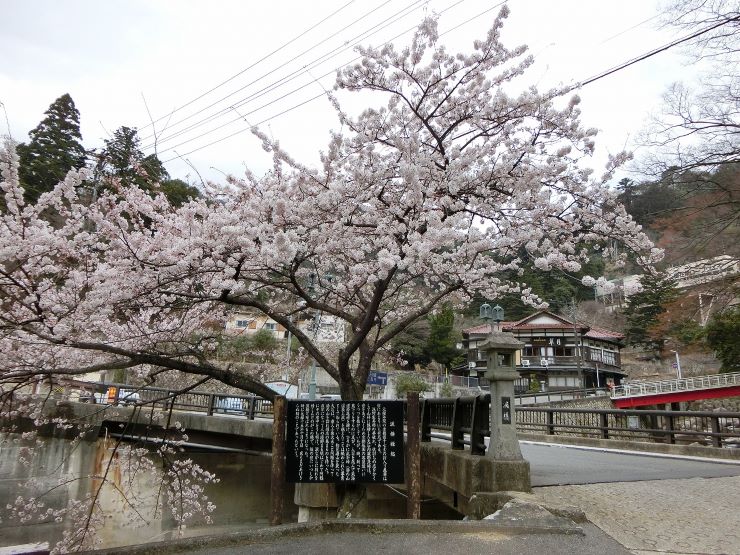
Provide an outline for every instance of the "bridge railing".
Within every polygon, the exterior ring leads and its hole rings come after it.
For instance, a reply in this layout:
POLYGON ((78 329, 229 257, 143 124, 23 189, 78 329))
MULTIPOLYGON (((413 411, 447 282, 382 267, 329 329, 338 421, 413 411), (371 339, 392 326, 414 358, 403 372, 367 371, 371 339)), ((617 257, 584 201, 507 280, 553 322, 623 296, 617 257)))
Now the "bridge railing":
POLYGON ((622 397, 633 397, 702 389, 709 389, 713 388, 740 385, 740 373, 724 373, 718 374, 690 377, 678 379, 649 382, 639 382, 622 385, 615 387, 611 394, 613 398, 622 397))
POLYGON ((128 384, 93 382, 88 387, 88 392, 79 392, 78 401, 121 406, 141 405, 152 406, 157 408, 196 412, 202 412, 208 415, 219 414, 226 414, 244 416, 250 419, 257 417, 271 417, 273 412, 272 401, 252 395, 225 394, 194 391, 182 392, 165 388, 137 386, 128 384))
POLYGON ((428 442, 434 437, 440 439, 450 439, 452 448, 458 450, 464 449, 465 445, 469 445, 473 454, 483 455, 486 449, 485 437, 490 436, 490 393, 476 396, 460 397, 453 399, 426 399, 421 402, 421 441, 428 442), (449 436, 433 432, 433 430, 441 430, 449 433, 449 436))
POLYGON ((539 407, 516 407, 516 418, 518 431, 554 435, 669 443, 699 443, 716 447, 731 446, 740 447, 740 412, 667 411, 653 410, 588 409, 539 407))
MULTIPOLYGON (((661 411, 610 409, 587 409, 516 406, 515 411, 517 430, 521 432, 565 436, 678 444, 697 443, 719 447, 740 447, 740 413, 736 412, 661 411)), ((449 441, 452 448, 463 450, 467 444, 473 454, 483 455, 486 449, 485 438, 489 436, 490 394, 471 397, 462 397, 455 399, 426 399, 421 402, 421 440, 427 442, 434 438, 449 441)))
POLYGON ((571 390, 555 390, 540 392, 517 393, 515 396, 515 405, 525 405, 549 402, 567 400, 579 399, 588 397, 603 396, 609 395, 609 389, 605 387, 603 388, 573 389, 571 390))

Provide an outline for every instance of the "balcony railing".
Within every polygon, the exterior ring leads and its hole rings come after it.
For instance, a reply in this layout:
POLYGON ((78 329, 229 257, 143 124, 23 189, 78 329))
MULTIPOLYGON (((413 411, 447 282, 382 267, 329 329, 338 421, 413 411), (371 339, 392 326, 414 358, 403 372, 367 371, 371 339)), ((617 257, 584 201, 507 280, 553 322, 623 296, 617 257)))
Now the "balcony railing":
MULTIPOLYGON (((578 365, 579 361, 579 356, 523 356, 519 365, 524 368, 531 367, 574 366, 578 365)), ((607 367, 620 368, 620 356, 616 353, 609 353, 613 356, 613 360, 605 361, 603 356, 600 350, 584 347, 584 357, 580 362, 584 368, 592 368, 597 362, 601 368, 607 367)))

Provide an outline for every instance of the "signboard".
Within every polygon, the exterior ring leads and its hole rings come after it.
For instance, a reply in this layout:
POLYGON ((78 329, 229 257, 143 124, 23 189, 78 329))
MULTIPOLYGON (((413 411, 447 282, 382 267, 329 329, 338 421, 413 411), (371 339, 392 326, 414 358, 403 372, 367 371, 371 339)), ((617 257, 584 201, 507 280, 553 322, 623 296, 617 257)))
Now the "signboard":
POLYGON ((284 381, 265 382, 265 385, 277 393, 289 399, 297 398, 298 394, 297 386, 284 381))
POLYGON ((289 401, 287 410, 286 451, 286 481, 292 483, 327 483, 350 482, 377 483, 404 483, 404 468, 403 401, 289 401))
POLYGON ((502 406, 502 424, 511 424, 511 398, 502 396, 501 398, 502 406))
POLYGON ((388 377, 387 373, 378 371, 370 371, 368 377, 367 385, 373 385, 386 386, 387 384, 388 377))

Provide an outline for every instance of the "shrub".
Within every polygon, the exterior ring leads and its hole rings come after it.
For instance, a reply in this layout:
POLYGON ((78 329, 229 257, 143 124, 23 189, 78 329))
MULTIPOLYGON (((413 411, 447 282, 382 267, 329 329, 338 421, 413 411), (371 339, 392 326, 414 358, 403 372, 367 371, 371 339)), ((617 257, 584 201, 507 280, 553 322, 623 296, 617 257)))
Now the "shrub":
POLYGON ((404 398, 408 392, 415 392, 422 393, 430 390, 429 384, 420 376, 418 374, 411 372, 400 374, 395 375, 396 398, 404 398))

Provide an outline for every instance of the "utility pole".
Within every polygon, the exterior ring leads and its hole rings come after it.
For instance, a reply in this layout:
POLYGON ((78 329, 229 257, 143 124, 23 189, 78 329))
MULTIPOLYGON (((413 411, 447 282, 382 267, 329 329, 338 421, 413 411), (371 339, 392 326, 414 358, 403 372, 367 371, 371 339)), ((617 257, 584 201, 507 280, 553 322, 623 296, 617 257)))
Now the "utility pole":
POLYGON ((583 349, 582 340, 578 330, 576 314, 576 302, 574 297, 572 301, 570 313, 572 319, 574 334, 574 339, 576 354, 577 373, 581 389, 585 389, 585 385, 583 377, 582 360, 583 349))

